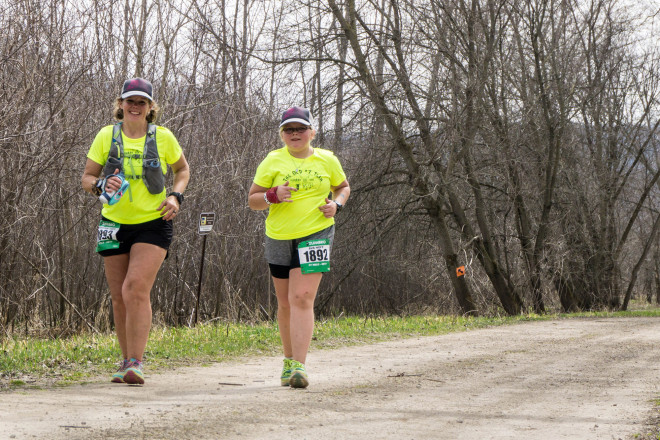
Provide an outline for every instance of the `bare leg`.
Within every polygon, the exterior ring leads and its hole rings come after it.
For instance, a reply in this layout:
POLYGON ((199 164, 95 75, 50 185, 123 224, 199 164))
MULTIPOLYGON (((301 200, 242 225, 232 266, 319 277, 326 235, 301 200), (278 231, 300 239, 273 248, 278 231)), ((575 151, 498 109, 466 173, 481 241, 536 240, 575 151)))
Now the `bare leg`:
POLYGON ((322 276, 322 273, 316 273, 303 275, 300 268, 290 270, 289 287, 290 321, 291 325, 290 330, 291 343, 293 358, 298 361, 304 364, 306 360, 306 356, 312 339, 314 323, 314 302, 322 276))
POLYGON ((152 313, 150 299, 150 292, 158 272, 166 255, 166 250, 155 245, 143 243, 136 243, 130 249, 128 269, 122 287, 122 296, 126 312, 126 324, 125 322, 127 352, 128 358, 134 358, 141 361, 146 347, 152 320, 152 313))
POLYGON ((124 359, 128 359, 128 352, 126 338, 126 308, 122 296, 122 286, 128 269, 129 257, 128 253, 114 256, 104 257, 105 272, 107 281, 110 289, 112 302, 115 330, 122 353, 124 359))
POLYGON ((289 296, 289 279, 276 278, 272 277, 275 289, 278 303, 278 310, 277 314, 278 324, 284 355, 286 357, 292 357, 292 353, 290 331, 290 308, 288 296, 289 296))

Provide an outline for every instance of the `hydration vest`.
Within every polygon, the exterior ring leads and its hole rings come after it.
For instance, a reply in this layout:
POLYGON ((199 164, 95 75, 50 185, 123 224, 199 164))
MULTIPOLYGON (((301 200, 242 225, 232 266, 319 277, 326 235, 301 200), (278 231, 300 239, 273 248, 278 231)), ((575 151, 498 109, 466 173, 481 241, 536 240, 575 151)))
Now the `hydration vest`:
POLYGON ((113 126, 112 142, 107 160, 103 170, 104 174, 107 176, 114 174, 116 169, 119 169, 119 173, 130 179, 142 179, 151 194, 160 194, 165 187, 165 175, 163 174, 158 153, 156 138, 155 138, 157 126, 154 124, 148 124, 145 145, 142 154, 137 154, 125 155, 121 130, 122 123, 120 122, 113 126), (124 168, 124 157, 131 159, 142 159, 142 165, 141 173, 137 175, 130 161, 130 172, 124 168))

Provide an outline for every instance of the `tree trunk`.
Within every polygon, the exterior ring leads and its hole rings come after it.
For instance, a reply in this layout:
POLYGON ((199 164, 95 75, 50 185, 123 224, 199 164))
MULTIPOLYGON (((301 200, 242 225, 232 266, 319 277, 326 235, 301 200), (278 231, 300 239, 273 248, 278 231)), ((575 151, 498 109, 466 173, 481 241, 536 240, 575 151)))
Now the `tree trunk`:
POLYGON ((435 186, 429 182, 429 170, 424 168, 415 160, 412 147, 407 141, 402 129, 395 120, 385 101, 380 85, 376 83, 369 67, 356 33, 355 6, 354 0, 348 0, 346 5, 348 19, 344 16, 334 0, 329 0, 332 11, 339 22, 349 42, 350 46, 357 61, 356 69, 360 75, 360 79, 365 85, 370 99, 376 109, 376 114, 383 119, 386 127, 406 165, 411 178, 413 189, 418 195, 425 195, 422 199, 426 210, 439 234, 441 246, 456 298, 464 314, 477 315, 477 309, 469 289, 463 277, 456 277, 456 270, 458 261, 441 208, 444 202, 440 190, 431 190, 435 186))

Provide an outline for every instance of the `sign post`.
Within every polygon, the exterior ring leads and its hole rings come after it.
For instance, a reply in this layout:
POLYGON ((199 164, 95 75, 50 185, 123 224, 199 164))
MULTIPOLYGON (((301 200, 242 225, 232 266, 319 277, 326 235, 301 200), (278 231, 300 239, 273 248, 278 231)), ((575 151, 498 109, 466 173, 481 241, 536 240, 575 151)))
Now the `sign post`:
POLYGON ((212 231, 215 219, 215 212, 201 212, 199 222, 198 234, 202 236, 202 251, 198 284, 194 323, 197 324, 198 320, 198 313, 200 301, 203 272, 204 264, 207 235, 212 231))

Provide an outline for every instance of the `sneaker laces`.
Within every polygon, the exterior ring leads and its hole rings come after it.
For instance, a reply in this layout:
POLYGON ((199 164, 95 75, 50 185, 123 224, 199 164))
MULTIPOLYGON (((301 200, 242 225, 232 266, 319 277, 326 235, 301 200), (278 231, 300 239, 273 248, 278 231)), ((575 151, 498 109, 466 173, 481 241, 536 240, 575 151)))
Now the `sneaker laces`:
POLYGON ((121 361, 117 370, 119 372, 124 371, 130 364, 130 362, 128 360, 124 359, 125 360, 121 361))
POLYGON ((129 362, 129 363, 126 368, 136 368, 140 370, 144 369, 143 368, 143 365, 141 361, 137 360, 132 360, 127 362, 129 362))
POLYGON ((294 360, 291 361, 291 367, 290 365, 291 370, 302 370, 303 372, 307 371, 305 369, 304 363, 303 365, 301 362, 294 360))

